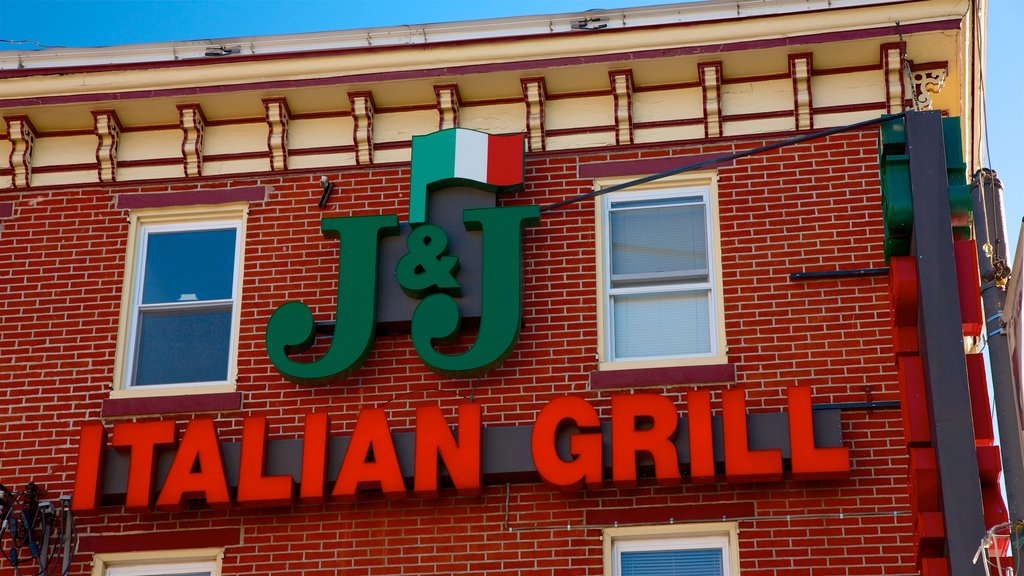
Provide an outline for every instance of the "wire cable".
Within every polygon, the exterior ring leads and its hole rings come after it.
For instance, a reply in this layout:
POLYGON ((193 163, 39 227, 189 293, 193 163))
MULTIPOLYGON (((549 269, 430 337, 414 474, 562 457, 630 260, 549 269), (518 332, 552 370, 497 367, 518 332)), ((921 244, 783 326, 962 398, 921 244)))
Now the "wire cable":
POLYGON ((666 171, 575 196, 550 204, 541 208, 541 212, 546 212, 564 207, 581 201, 679 174, 734 160, 833 135, 895 120, 905 118, 905 112, 900 112, 825 130, 788 139, 771 144, 704 160, 666 171))

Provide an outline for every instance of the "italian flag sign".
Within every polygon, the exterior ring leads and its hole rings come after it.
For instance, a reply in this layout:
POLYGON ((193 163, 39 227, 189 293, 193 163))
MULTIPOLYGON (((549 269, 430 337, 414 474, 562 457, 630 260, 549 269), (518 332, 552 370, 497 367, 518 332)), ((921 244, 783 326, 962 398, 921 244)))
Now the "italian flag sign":
POLYGON ((409 223, 422 223, 426 221, 428 192, 444 187, 455 185, 466 185, 495 192, 522 191, 524 179, 524 153, 525 139, 523 134, 498 136, 467 129, 454 128, 412 138, 412 156, 409 223))

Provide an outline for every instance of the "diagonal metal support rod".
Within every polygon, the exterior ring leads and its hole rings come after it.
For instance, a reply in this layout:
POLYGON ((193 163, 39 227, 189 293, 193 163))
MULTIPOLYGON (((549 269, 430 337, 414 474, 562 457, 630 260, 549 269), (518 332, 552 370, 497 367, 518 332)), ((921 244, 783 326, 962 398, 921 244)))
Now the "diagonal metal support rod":
POLYGON ((906 129, 913 208, 912 251, 918 268, 919 338, 927 392, 933 445, 936 454, 949 574, 960 576, 982 576, 988 572, 982 565, 972 563, 977 544, 986 534, 973 426, 970 399, 957 284, 954 278, 956 267, 951 224, 942 121, 939 111, 927 112, 910 112, 906 114, 906 129))
POLYGON ((850 131, 903 118, 906 114, 901 112, 829 129, 796 137, 771 144, 739 152, 723 155, 640 178, 565 199, 540 208, 542 212, 553 210, 594 197, 654 181, 671 176, 762 153, 844 132, 850 131))

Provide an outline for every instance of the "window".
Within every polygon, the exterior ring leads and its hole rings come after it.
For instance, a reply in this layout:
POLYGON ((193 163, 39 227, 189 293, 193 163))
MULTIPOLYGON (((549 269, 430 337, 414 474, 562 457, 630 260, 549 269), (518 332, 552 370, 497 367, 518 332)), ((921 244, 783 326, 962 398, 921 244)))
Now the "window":
POLYGON ((610 528, 605 529, 604 539, 606 574, 613 576, 734 576, 738 574, 737 533, 735 522, 693 525, 610 528))
POLYGON ((94 555, 91 576, 220 576, 223 553, 223 548, 206 548, 199 549, 134 552, 103 553, 94 555))
POLYGON ((714 188, 705 181, 697 185, 693 180, 662 183, 660 188, 621 191, 607 194, 599 198, 602 228, 602 316, 604 321, 602 354, 603 368, 725 362, 717 233, 714 227, 717 210, 714 188))
POLYGON ((238 327, 244 227, 244 206, 228 206, 191 210, 139 210, 132 214, 130 243, 123 300, 117 375, 114 390, 129 395, 188 393, 200 386, 205 391, 233 390, 238 327))
POLYGON ((189 562, 187 563, 174 563, 151 565, 112 567, 108 568, 105 576, 213 576, 215 568, 213 562, 189 562))

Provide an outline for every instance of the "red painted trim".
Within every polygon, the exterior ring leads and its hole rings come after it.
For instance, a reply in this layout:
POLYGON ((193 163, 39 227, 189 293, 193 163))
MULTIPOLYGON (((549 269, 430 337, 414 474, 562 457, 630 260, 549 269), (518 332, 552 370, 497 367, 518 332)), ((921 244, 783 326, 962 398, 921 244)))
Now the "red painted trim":
POLYGON ((340 118, 351 117, 352 115, 351 110, 339 110, 335 111, 327 111, 298 113, 291 113, 289 117, 292 120, 305 120, 327 118, 340 118))
MULTIPOLYGON (((203 156, 204 163, 212 161, 227 161, 253 159, 268 159, 270 154, 269 151, 253 151, 249 152, 230 153, 220 154, 207 154, 203 156)), ((265 124, 265 120, 261 122, 265 124)))
POLYGON ((737 502, 733 503, 714 504, 704 503, 689 505, 641 507, 612 509, 606 508, 592 508, 585 511, 585 524, 589 526, 605 526, 639 524, 665 524, 670 522, 705 521, 753 517, 756 511, 754 502, 737 502))
POLYGON ((948 61, 937 61, 921 62, 919 63, 911 61, 910 66, 911 71, 930 70, 941 68, 948 69, 948 61))
POLYGON ((597 162, 578 165, 578 177, 587 179, 605 177, 644 175, 663 172, 686 165, 708 160, 717 156, 710 154, 704 155, 676 156, 648 159, 612 162, 597 162))
POLYGON ((32 174, 54 173, 69 172, 89 170, 98 170, 99 162, 89 162, 87 163, 66 164, 58 165, 32 166, 32 174))
POLYGON ((545 93, 545 99, 550 100, 558 100, 593 97, 608 96, 613 96, 613 90, 609 89, 600 89, 596 90, 572 92, 554 93, 545 93))
POLYGON ((599 133, 607 132, 616 130, 615 125, 607 125, 605 126, 598 126, 580 127, 556 129, 545 129, 545 137, 556 137, 573 135, 599 133))
POLYGON ((177 130, 181 130, 180 122, 176 123, 168 124, 137 125, 139 126, 122 126, 121 133, 128 132, 163 131, 177 130))
POLYGON ((109 418, 142 415, 153 415, 235 411, 241 409, 241 392, 228 392, 226 393, 196 394, 181 396, 145 397, 135 398, 109 398, 103 400, 101 410, 101 418, 109 418))
POLYGON ((493 105, 514 104, 524 104, 524 101, 522 97, 510 97, 506 98, 485 99, 466 101, 460 101, 460 107, 489 106, 493 105))
POLYGON ((634 123, 634 129, 638 130, 642 129, 668 127, 675 127, 696 125, 700 125, 704 123, 704 118, 688 118, 686 119, 679 119, 638 122, 634 123))
MULTIPOLYGON (((140 193, 118 194, 116 206, 119 209, 129 209, 163 207, 203 204, 217 204, 242 201, 265 201, 267 192, 267 186, 249 186, 251 187, 217 189, 195 190, 178 192, 140 193)), ((161 402, 169 397, 160 397, 161 402)))
POLYGON ((880 110, 885 110, 886 106, 886 102, 875 102, 873 103, 863 103, 829 106, 815 107, 812 109, 814 114, 828 114, 867 111, 880 110))
POLYGON ((158 158, 131 160, 118 160, 118 166, 122 168, 133 167, 160 166, 173 165, 180 165, 183 160, 179 157, 172 157, 168 158, 158 158))
MULTIPOLYGON (((589 55, 426 69, 367 73, 310 79, 262 82, 154 90, 79 94, 45 97, 31 97, 0 100, 0 107, 21 107, 54 104, 108 101, 149 98, 195 96, 203 94, 242 91, 275 90, 304 87, 325 86, 422 78, 450 77, 457 74, 473 74, 491 72, 533 70, 539 67, 555 67, 618 62, 691 55, 704 55, 735 51, 797 46, 830 42, 896 36, 898 32, 895 26, 883 27, 730 43, 680 47, 669 49, 656 49, 633 52, 589 55)), ((960 19, 947 20, 906 25, 901 28, 903 34, 947 30, 959 30, 960 19)), ((37 72, 42 75, 56 74, 53 68, 37 72)), ((141 68, 158 68, 153 63, 141 68)), ((123 70, 131 67, 119 66, 113 70, 123 70)), ((84 68, 75 71, 80 72, 93 70, 84 68)))
POLYGON ((793 117, 793 110, 779 110, 781 111, 758 112, 754 113, 738 114, 725 115, 721 116, 722 122, 735 122, 753 120, 788 117, 793 117))
MULTIPOLYGON (((229 184, 237 180, 255 178, 277 181, 282 178, 303 175, 319 176, 326 172, 345 174, 375 168, 408 168, 408 161, 374 163, 371 167, 352 164, 322 166, 298 169, 290 169, 286 172, 274 172, 267 170, 193 177, 185 179, 181 176, 155 179, 142 179, 104 183, 95 182, 34 186, 26 188, 7 188, 0 191, 13 193, 46 191, 47 192, 95 190, 114 190, 127 187, 136 188, 140 186, 174 185, 179 186, 184 182, 195 185, 212 184, 229 184)), ((547 151, 530 152, 527 158, 541 158, 571 156, 582 154, 596 154, 610 152, 638 151, 688 146, 709 142, 705 137, 633 144, 622 146, 606 146, 570 148, 547 151)), ((765 143, 812 132, 806 131, 786 130, 753 134, 725 136, 710 140, 719 143, 755 142, 765 143)), ((862 132, 878 131, 876 127, 867 127, 862 132)), ((9 173, 11 169, 0 169, 0 174, 9 173)), ((324 154, 318 149, 305 149, 316 150, 315 154, 324 154)))
POLYGON ((882 69, 881 63, 875 64, 853 66, 816 69, 813 70, 813 75, 816 76, 853 73, 872 71, 878 71, 882 69))
POLYGON ((210 120, 204 120, 204 127, 215 127, 231 125, 248 124, 265 124, 267 119, 263 116, 259 117, 250 117, 234 118, 210 120))
POLYGON ((723 77, 721 83, 723 85, 761 82, 768 81, 789 79, 791 75, 787 72, 779 73, 729 78, 727 79, 723 77))
POLYGON ((403 149, 407 149, 411 148, 411 141, 390 141, 388 142, 375 142, 373 146, 374 150, 386 150, 403 149))
POLYGON ((735 383, 735 366, 731 364, 692 366, 595 371, 590 373, 590 387, 594 389, 617 388, 632 388, 641 387, 715 383, 735 383))
POLYGON ((435 102, 428 104, 404 105, 384 107, 374 107, 374 115, 415 111, 436 110, 437 106, 435 102))
POLYGON ((13 202, 0 202, 0 218, 8 218, 13 217, 13 212, 14 206, 13 202))
POLYGON ((241 530, 237 528, 191 529, 176 531, 163 531, 129 534, 108 534, 84 535, 79 537, 78 552, 87 554, 186 549, 200 547, 226 547, 241 544, 241 530))
POLYGON ((652 92, 669 90, 698 88, 702 86, 699 80, 697 81, 659 84, 643 86, 635 85, 634 88, 634 92, 652 92))
POLYGON ((54 138, 78 136, 95 135, 95 131, 94 127, 89 129, 56 130, 50 131, 34 132, 35 138, 54 138))
POLYGON ((289 149, 289 156, 316 155, 326 154, 347 153, 355 152, 356 148, 354 145, 346 145, 344 146, 331 146, 294 149, 289 149))

